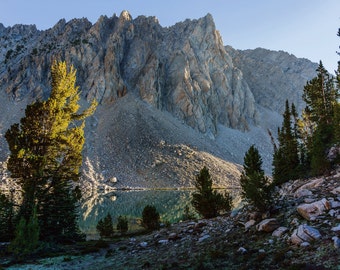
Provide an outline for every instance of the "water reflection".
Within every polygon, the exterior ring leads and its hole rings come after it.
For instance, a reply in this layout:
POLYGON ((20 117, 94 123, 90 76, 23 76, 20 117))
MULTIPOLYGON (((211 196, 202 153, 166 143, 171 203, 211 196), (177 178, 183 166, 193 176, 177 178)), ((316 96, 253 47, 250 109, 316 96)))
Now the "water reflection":
POLYGON ((171 223, 180 221, 183 217, 186 206, 189 207, 191 213, 195 212, 190 203, 193 190, 135 190, 131 191, 116 191, 108 193, 103 193, 95 192, 83 200, 81 204, 79 225, 81 230, 90 238, 96 238, 97 236, 96 225, 100 219, 105 217, 109 212, 113 219, 114 226, 116 225, 118 216, 122 215, 127 217, 129 224, 129 230, 133 230, 139 228, 139 222, 142 216, 142 211, 146 205, 154 205, 160 214, 161 220, 163 222, 169 222, 171 223))

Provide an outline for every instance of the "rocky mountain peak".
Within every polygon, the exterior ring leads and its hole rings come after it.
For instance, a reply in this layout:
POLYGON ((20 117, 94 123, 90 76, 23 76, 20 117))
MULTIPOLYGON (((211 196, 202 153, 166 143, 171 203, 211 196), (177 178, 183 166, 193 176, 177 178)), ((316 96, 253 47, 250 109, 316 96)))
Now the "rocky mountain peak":
POLYGON ((125 11, 122 11, 119 17, 120 20, 123 21, 130 21, 132 20, 132 16, 130 14, 127 10, 123 10, 125 11))
MULTIPOLYGON (((195 20, 186 20, 169 27, 162 27, 156 17, 140 16, 134 19, 126 10, 118 16, 101 16, 94 25, 86 19, 61 20, 53 27, 45 31, 39 31, 33 26, 15 26, 6 28, 0 25, 0 105, 0 113, 3 117, 0 130, 1 135, 13 122, 18 122, 23 113, 25 105, 39 98, 48 98, 50 90, 50 68, 52 59, 62 59, 77 68, 77 83, 82 91, 83 102, 96 98, 100 104, 86 135, 97 140, 89 140, 86 155, 97 162, 99 171, 108 164, 120 164, 123 159, 127 165, 116 165, 107 169, 107 175, 131 179, 165 179, 161 186, 168 186, 165 182, 177 179, 188 184, 188 178, 207 158, 202 156, 200 151, 212 153, 222 159, 242 164, 243 154, 254 141, 259 142, 265 154, 265 163, 269 165, 272 148, 266 134, 269 123, 275 131, 281 123, 281 107, 286 99, 295 100, 300 108, 303 85, 315 75, 315 65, 307 60, 302 60, 283 52, 274 52, 263 49, 240 51, 224 45, 211 15, 195 20), (178 157, 171 157, 172 149, 179 149, 188 143, 192 144, 195 154, 194 166, 186 166, 178 162, 178 157), (158 167, 153 167, 164 153, 159 148, 159 141, 169 141, 166 164, 171 164, 170 173, 163 175, 166 170, 155 171, 158 167), (248 132, 255 130, 258 137, 250 139, 248 132), (106 153, 108 148, 116 149, 111 151, 112 157, 106 153), (202 133, 204 139, 209 138, 207 142, 202 143, 202 133), (143 125, 139 122, 143 114, 143 125), (117 148, 120 152, 115 158, 117 148)), ((0 142, 2 161, 7 157, 7 148, 2 135, 0 142)), ((213 173, 221 174, 222 170, 216 167, 213 173)), ((230 180, 238 174, 233 172, 230 180)), ((231 166, 221 165, 230 170, 231 166)))

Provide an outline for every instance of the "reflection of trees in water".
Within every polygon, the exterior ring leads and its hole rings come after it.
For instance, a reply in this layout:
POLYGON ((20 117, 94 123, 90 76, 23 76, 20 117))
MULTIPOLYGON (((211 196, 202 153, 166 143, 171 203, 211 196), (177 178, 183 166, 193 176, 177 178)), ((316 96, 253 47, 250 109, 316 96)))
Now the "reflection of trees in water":
POLYGON ((161 220, 163 222, 177 222, 182 219, 186 206, 189 206, 191 214, 195 212, 190 203, 193 190, 142 190, 140 191, 117 191, 105 194, 94 191, 92 195, 86 198, 81 204, 79 226, 83 232, 91 234, 96 234, 96 225, 100 218, 104 218, 109 212, 113 219, 113 223, 116 224, 119 215, 126 216, 129 222, 129 229, 137 226, 143 210, 146 205, 154 205, 160 214, 161 220))

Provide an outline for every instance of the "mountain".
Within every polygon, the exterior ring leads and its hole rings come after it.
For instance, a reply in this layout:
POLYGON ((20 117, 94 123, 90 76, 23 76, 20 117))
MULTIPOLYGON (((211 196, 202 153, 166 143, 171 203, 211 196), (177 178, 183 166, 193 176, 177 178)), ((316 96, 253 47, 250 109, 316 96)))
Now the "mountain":
POLYGON ((118 187, 175 187, 192 186, 194 175, 205 165, 209 168, 217 186, 227 186, 236 185, 244 154, 252 143, 260 149, 266 171, 270 173, 272 149, 267 129, 275 131, 281 123, 281 114, 286 98, 297 103, 300 110, 303 106, 301 98, 304 83, 315 76, 316 64, 283 52, 275 52, 263 49, 240 51, 224 45, 210 14, 197 20, 187 20, 166 28, 161 26, 155 17, 138 16, 135 20, 126 10, 118 16, 114 15, 110 18, 103 16, 94 24, 85 19, 76 19, 66 22, 63 18, 51 29, 39 32, 34 25, 17 25, 7 28, 0 24, 0 113, 0 158, 3 163, 8 155, 7 145, 3 135, 10 125, 20 120, 23 115, 25 106, 38 98, 48 98, 50 89, 50 66, 53 59, 65 60, 77 69, 77 83, 81 88, 84 106, 95 97, 100 103, 96 113, 88 120, 86 130, 86 146, 84 150, 84 177, 86 185, 114 184, 118 187))

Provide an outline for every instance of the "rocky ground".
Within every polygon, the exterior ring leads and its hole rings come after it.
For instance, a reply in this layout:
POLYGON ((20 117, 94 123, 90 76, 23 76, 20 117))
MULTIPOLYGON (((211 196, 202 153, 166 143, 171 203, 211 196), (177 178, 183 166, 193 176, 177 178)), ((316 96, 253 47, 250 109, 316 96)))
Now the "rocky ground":
MULTIPOLYGON (((248 206, 235 210, 230 214, 207 220, 190 220, 164 227, 157 231, 147 234, 124 237, 108 241, 90 242, 84 244, 65 246, 61 256, 44 259, 35 259, 24 265, 7 265, 9 269, 183 269, 339 269, 340 238, 340 169, 329 176, 304 180, 298 180, 287 183, 277 190, 276 197, 277 201, 271 213, 259 214, 248 206)), ((7 261, 3 257, 2 264, 7 261)))

